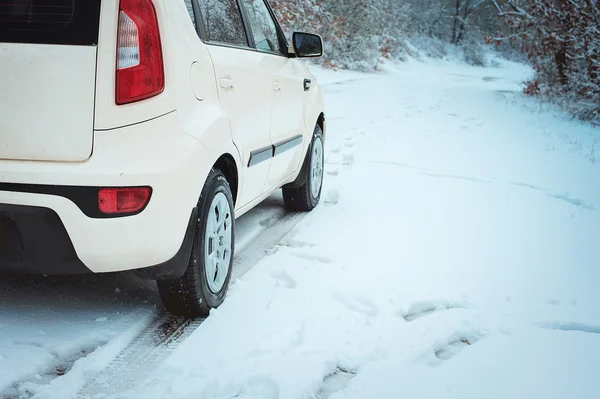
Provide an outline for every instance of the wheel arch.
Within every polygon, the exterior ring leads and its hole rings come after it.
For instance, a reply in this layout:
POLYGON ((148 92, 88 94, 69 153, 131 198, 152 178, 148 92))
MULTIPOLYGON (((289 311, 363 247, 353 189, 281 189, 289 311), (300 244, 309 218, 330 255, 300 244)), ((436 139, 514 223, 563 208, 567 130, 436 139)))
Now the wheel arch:
POLYGON ((321 128, 324 140, 326 137, 326 121, 324 112, 321 112, 317 120, 317 125, 321 128))
POLYGON ((213 168, 219 169, 225 176, 230 186, 232 193, 234 204, 236 204, 239 190, 239 170, 236 162, 234 157, 230 153, 225 153, 219 157, 213 166, 213 168))

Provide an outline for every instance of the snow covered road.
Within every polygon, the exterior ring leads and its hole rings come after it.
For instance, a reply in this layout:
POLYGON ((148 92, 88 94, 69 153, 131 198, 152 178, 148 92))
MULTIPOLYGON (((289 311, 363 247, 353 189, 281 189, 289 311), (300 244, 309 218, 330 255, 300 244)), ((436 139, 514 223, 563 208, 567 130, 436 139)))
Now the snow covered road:
MULTIPOLYGON (((328 115, 325 192, 320 208, 279 228, 278 221, 285 217, 277 197, 257 210, 254 218, 240 221, 242 255, 228 299, 154 370, 128 383, 126 389, 89 392, 89 397, 253 399, 490 398, 600 398, 596 379, 600 349, 600 214, 600 165, 598 159, 599 130, 561 117, 558 112, 521 96, 521 82, 531 74, 524 66, 502 61, 496 68, 476 68, 443 61, 409 62, 374 75, 317 71, 326 96, 328 115)), ((0 388, 36 358, 68 348, 80 348, 74 342, 114 345, 113 355, 128 333, 154 316, 151 288, 130 286, 116 295, 113 284, 94 278, 103 288, 89 291, 80 279, 73 295, 53 294, 56 285, 30 284, 24 293, 16 283, 0 314, 0 388), (26 323, 37 323, 42 306, 45 323, 36 339, 27 338, 26 348, 19 349, 19 334, 31 334, 26 323), (89 326, 111 326, 95 330, 89 326)), ((37 398, 73 398, 87 375, 69 379, 69 372, 53 381, 52 389, 40 389, 37 398)), ((88 367, 102 369, 113 360, 100 356, 88 367)), ((70 283, 56 283, 63 294, 70 283)))
MULTIPOLYGON (((115 391, 122 384, 128 384, 131 378, 141 378, 148 373, 182 341, 202 324, 202 320, 194 321, 167 315, 162 310, 155 283, 138 279, 128 272, 108 275, 66 276, 48 278, 32 276, 2 276, 0 280, 2 303, 0 310, 0 399, 86 397, 87 393, 99 391, 115 391)), ((237 255, 234 261, 233 279, 241 277, 265 256, 305 215, 285 213, 281 195, 274 195, 238 220, 236 242, 237 255)))

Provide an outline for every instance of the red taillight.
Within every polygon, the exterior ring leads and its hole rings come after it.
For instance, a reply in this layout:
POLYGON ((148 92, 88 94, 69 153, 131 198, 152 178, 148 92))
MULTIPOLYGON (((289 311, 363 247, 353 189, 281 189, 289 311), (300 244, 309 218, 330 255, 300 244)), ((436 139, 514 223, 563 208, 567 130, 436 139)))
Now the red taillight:
POLYGON ((142 187, 140 188, 103 188, 98 191, 98 207, 101 212, 108 215, 112 215, 136 213, 144 208, 147 204, 150 198, 151 190, 149 187, 142 187))
POLYGON ((157 16, 152 0, 120 0, 120 7, 117 37, 116 95, 116 104, 121 105, 143 100, 160 94, 164 89, 164 67, 157 16))

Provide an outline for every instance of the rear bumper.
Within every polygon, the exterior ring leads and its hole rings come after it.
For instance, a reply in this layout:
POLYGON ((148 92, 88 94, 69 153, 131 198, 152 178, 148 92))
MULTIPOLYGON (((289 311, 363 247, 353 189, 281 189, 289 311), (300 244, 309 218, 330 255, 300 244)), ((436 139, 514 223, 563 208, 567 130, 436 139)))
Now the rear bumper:
MULTIPOLYGON (((47 208, 0 204, 0 270, 22 273, 49 275, 64 275, 92 273, 78 257, 70 238, 62 222, 55 211, 47 208)), ((183 243, 175 256, 168 261, 158 265, 136 270, 138 277, 162 280, 176 279, 183 275, 187 267, 193 243, 195 224, 197 217, 197 210, 195 207, 191 214, 183 243)))
MULTIPOLYGON (((178 256, 184 243, 192 211, 196 206, 203 183, 210 170, 212 163, 203 145, 180 129, 176 114, 172 113, 148 122, 111 131, 97 132, 94 141, 94 154, 88 161, 80 163, 53 163, 0 161, 0 202, 5 210, 17 205, 21 209, 44 208, 43 216, 38 216, 32 223, 42 227, 40 233, 29 237, 40 242, 51 242, 51 235, 61 235, 62 255, 51 253, 52 257, 67 261, 68 266, 53 262, 40 269, 34 261, 9 262, 0 257, 0 269, 7 268, 17 271, 41 272, 46 275, 87 269, 94 273, 114 272, 147 268, 167 263, 178 256), (152 197, 143 212, 132 216, 113 218, 92 218, 77 205, 77 200, 56 192, 52 193, 41 190, 5 190, 1 187, 46 187, 59 186, 79 188, 84 191, 99 187, 123 187, 152 186, 152 197), (47 217, 51 219, 50 225, 45 221, 39 222, 47 217)), ((40 244, 28 244, 26 252, 33 248, 40 252, 40 244)))

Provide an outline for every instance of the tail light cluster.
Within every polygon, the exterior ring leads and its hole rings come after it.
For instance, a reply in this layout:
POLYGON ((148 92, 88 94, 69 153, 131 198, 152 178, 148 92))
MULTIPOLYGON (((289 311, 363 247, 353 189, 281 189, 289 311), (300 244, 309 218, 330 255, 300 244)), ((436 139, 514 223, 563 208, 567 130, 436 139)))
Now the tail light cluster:
POLYGON ((150 187, 127 187, 125 188, 103 188, 98 191, 98 207, 100 212, 107 215, 115 215, 134 214, 140 212, 145 208, 149 201, 152 191, 150 187))
POLYGON ((152 0, 120 0, 117 41, 116 90, 116 104, 123 105, 153 97, 163 92, 165 83, 163 59, 159 29, 157 15, 152 0))

